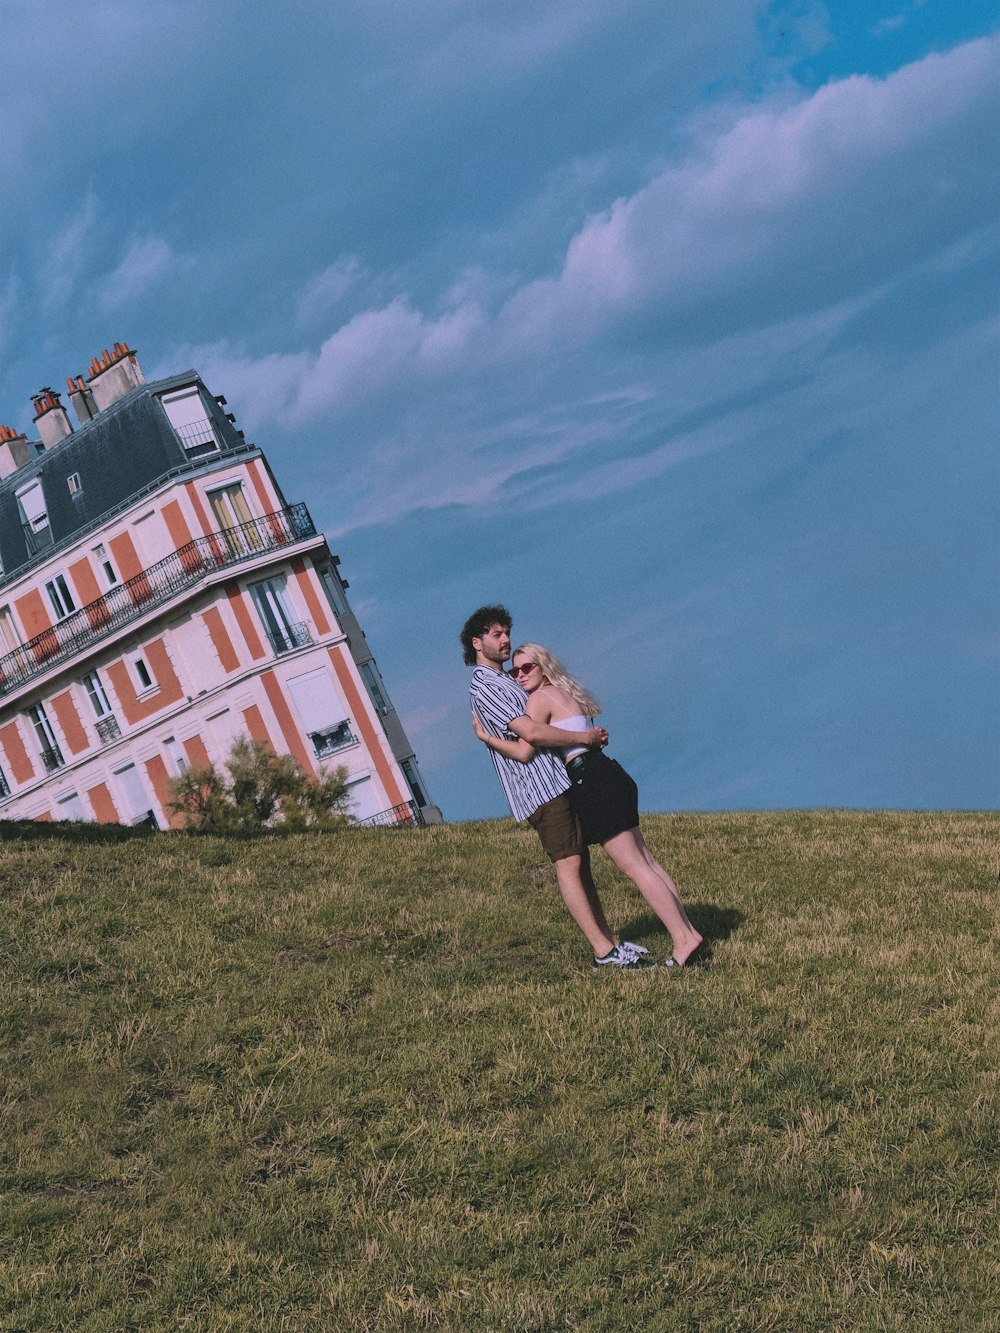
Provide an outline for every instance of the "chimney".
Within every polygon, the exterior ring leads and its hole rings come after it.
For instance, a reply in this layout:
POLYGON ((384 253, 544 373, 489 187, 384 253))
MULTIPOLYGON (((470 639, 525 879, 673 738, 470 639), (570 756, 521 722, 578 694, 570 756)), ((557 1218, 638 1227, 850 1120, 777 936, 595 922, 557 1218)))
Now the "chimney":
POLYGON ((98 411, 102 411, 111 404, 145 381, 134 351, 124 343, 116 342, 111 353, 105 348, 101 356, 92 360, 88 381, 98 411))
POLYGON ((33 397, 35 412, 35 422, 43 444, 47 447, 54 445, 72 433, 72 428, 67 411, 61 402, 60 395, 47 386, 33 397))
POLYGON ((99 413, 92 393, 82 375, 67 378, 67 387, 70 399, 80 424, 84 424, 99 413))
POLYGON ((36 456, 34 449, 28 442, 26 436, 18 433, 6 425, 0 425, 0 478, 5 478, 36 456))

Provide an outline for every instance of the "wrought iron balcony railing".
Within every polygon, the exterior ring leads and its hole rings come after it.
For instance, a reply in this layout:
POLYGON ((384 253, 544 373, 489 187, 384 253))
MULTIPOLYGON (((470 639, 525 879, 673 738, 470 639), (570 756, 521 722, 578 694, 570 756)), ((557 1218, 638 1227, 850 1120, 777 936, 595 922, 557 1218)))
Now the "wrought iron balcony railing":
POLYGON ((415 801, 408 801, 372 816, 357 821, 356 826, 367 827, 383 826, 390 827, 425 827, 425 821, 420 808, 415 801))
POLYGON ((50 526, 47 521, 36 528, 30 523, 22 523, 22 529, 25 539, 26 547, 29 557, 37 555, 44 549, 53 544, 53 534, 50 526))
POLYGON ((219 570, 257 558, 268 551, 294 544, 317 534, 306 505, 297 504, 258 519, 196 539, 113 589, 0 659, 0 697, 40 673, 92 647, 96 643, 219 570))
POLYGON ((102 745, 107 744, 121 737, 121 730, 117 718, 112 714, 103 718, 96 723, 96 733, 102 745))
POLYGON ((43 765, 47 772, 53 772, 65 765, 65 760, 58 745, 47 745, 40 747, 40 754, 43 765))
POLYGON ((295 622, 280 629, 267 631, 267 637, 275 654, 280 655, 313 643, 309 627, 305 622, 295 622))
POLYGON ((357 740, 351 729, 349 720, 344 720, 338 724, 319 732, 308 733, 313 744, 316 756, 322 758, 356 744, 357 740))

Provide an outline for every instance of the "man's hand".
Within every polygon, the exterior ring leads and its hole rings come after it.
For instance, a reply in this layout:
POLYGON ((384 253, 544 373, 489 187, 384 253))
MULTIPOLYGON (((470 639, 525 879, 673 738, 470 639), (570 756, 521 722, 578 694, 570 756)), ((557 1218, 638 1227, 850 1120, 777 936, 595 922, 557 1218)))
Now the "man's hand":
POLYGON ((607 730, 602 727, 589 728, 586 734, 591 738, 587 743, 592 748, 603 748, 608 745, 609 737, 607 730))

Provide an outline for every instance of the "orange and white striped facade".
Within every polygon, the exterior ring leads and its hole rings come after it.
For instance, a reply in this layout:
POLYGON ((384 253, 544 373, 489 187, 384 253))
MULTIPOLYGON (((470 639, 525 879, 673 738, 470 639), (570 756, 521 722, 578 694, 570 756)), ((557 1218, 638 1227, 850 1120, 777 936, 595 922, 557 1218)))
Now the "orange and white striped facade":
MULTIPOLYGON (((311 774, 333 765, 347 768, 354 815, 377 823, 441 818, 430 803, 413 754, 344 592, 337 563, 303 505, 288 505, 261 452, 228 427, 194 374, 188 384, 207 414, 200 444, 186 451, 179 438, 176 464, 149 479, 138 494, 68 531, 46 532, 50 511, 38 507, 63 484, 72 495, 87 491, 88 479, 72 440, 96 429, 126 403, 132 423, 146 412, 164 414, 154 385, 133 386, 54 443, 7 473, 1 485, 16 492, 31 557, 0 580, 0 819, 81 819, 171 827, 170 782, 186 768, 223 763, 235 738, 244 733, 296 758, 311 774), (33 462, 45 452, 46 471, 33 462)), ((14 434, 0 426, 0 449, 14 434)))

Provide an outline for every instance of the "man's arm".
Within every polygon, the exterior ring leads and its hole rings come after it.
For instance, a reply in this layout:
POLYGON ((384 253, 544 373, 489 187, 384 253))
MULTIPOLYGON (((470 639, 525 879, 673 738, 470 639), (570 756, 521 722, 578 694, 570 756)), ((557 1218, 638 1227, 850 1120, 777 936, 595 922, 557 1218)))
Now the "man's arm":
POLYGON ((581 731, 569 731, 539 722, 527 716, 521 716, 511 720, 508 725, 510 731, 535 746, 554 747, 563 747, 569 745, 596 746, 605 747, 608 742, 608 732, 602 727, 594 727, 581 731))
POLYGON ((525 740, 515 740, 495 737, 484 728, 473 709, 472 716, 472 723, 474 731, 479 740, 495 751, 519 762, 527 763, 536 755, 536 748, 525 740))

